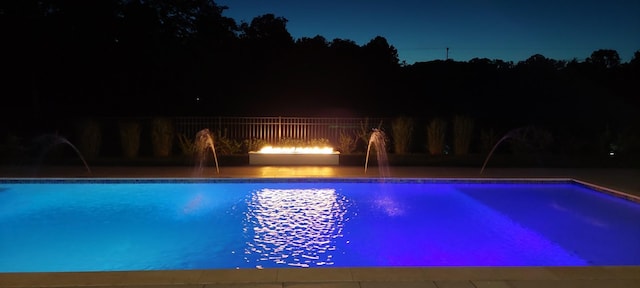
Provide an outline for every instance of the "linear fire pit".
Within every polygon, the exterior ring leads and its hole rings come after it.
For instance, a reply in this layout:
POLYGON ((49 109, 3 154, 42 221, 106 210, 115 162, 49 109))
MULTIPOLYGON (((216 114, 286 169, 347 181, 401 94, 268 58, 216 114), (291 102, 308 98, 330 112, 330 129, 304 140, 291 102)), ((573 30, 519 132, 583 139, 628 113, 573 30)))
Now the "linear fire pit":
POLYGON ((339 165, 339 152, 335 151, 330 147, 277 147, 267 146, 258 151, 253 151, 249 152, 249 164, 252 165, 339 165))

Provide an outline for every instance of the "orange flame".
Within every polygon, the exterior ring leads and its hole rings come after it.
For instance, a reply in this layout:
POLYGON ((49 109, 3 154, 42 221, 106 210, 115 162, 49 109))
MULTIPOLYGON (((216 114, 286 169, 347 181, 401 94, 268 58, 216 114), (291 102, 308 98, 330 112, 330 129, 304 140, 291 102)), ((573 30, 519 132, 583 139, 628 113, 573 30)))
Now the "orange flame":
POLYGON ((336 153, 332 147, 280 147, 266 146, 258 151, 258 153, 271 154, 334 154, 336 153))

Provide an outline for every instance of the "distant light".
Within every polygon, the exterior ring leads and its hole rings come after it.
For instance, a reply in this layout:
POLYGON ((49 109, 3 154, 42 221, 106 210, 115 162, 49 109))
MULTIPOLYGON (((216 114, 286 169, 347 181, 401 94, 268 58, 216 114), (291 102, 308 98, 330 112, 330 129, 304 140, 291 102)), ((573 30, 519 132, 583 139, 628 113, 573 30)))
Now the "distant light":
POLYGON ((610 157, 615 157, 616 155, 616 151, 618 151, 618 145, 613 143, 612 143, 610 144, 609 145, 609 153, 608 153, 610 157))

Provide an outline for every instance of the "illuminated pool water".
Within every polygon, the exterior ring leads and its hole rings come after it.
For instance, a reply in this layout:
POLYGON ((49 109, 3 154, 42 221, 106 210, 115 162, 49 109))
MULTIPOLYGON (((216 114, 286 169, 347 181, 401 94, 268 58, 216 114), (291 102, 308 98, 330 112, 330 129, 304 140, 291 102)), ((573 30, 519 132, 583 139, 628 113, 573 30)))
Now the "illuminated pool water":
POLYGON ((0 180, 0 272, 120 271, 294 267, 409 267, 442 266, 555 266, 640 265, 640 204, 572 181, 510 182, 413 179, 374 180, 368 179, 206 179, 122 180, 77 179, 73 180, 0 180))

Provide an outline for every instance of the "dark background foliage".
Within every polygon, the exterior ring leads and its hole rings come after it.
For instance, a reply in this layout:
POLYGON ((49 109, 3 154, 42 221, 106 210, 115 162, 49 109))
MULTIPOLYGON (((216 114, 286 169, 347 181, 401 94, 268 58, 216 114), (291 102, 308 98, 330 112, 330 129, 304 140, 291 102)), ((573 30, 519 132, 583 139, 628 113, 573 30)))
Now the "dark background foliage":
POLYGON ((250 23, 239 23, 222 15, 226 8, 208 0, 171 1, 165 0, 108 0, 88 1, 56 0, 7 0, 0 4, 0 25, 4 54, 1 90, 4 133, 13 133, 36 125, 40 130, 52 130, 62 122, 79 117, 180 116, 262 116, 389 117, 401 115, 425 119, 456 114, 470 115, 482 125, 500 128, 528 125, 544 125, 578 132, 586 127, 622 129, 639 126, 638 103, 640 76, 640 49, 628 63, 621 63, 618 52, 605 48, 594 51, 585 61, 548 59, 539 53, 516 63, 493 59, 478 58, 463 62, 447 59, 412 64, 400 63, 395 47, 380 35, 361 47, 348 39, 326 39, 320 35, 293 40, 286 27, 286 18, 270 14, 256 16, 250 23))

